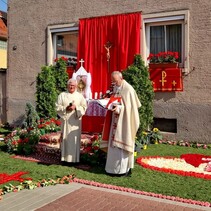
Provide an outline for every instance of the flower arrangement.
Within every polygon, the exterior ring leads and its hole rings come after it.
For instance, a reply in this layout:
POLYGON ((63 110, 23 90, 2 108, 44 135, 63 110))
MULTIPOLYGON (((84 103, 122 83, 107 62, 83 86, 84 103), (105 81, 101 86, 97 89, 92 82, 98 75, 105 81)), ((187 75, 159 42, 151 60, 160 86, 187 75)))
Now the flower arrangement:
POLYGON ((61 141, 62 137, 61 135, 61 131, 57 131, 59 132, 54 132, 46 134, 40 136, 40 142, 38 143, 43 143, 53 145, 58 145, 61 141))
POLYGON ((20 142, 20 135, 22 132, 26 132, 26 130, 21 130, 20 128, 16 128, 18 129, 14 130, 9 134, 5 137, 4 141, 7 147, 7 152, 10 153, 16 152, 18 147, 18 143, 20 142))
POLYGON ((142 131, 141 135, 139 139, 136 136, 135 143, 135 151, 138 152, 139 152, 141 148, 146 149, 149 144, 151 143, 158 144, 159 141, 162 140, 163 137, 158 128, 153 128, 153 130, 151 131, 142 131))
POLYGON ((50 133, 54 133, 60 131, 61 127, 60 128, 61 122, 58 120, 53 118, 49 120, 40 119, 37 124, 32 127, 27 127, 23 129, 19 128, 20 127, 15 128, 12 132, 5 137, 4 141, 7 147, 7 152, 12 153, 27 155, 28 155, 34 152, 36 148, 35 147, 38 143, 39 142, 42 135, 50 133))
POLYGON ((3 186, 2 190, 1 188, 0 191, 0 196, 3 195, 7 194, 5 193, 15 192, 19 192, 20 190, 27 189, 31 190, 36 188, 39 187, 44 187, 52 185, 61 184, 67 184, 72 183, 75 177, 75 176, 73 173, 72 175, 68 175, 61 178, 59 178, 55 180, 50 178, 46 179, 41 179, 43 180, 36 182, 31 181, 33 180, 26 180, 22 182, 18 185, 17 186, 10 184, 3 186))
POLYGON ((12 153, 28 155, 34 152, 36 144, 38 143, 40 138, 40 134, 39 130, 31 128, 27 129, 23 129, 17 128, 5 137, 4 141, 7 147, 7 152, 12 153))
POLYGON ((59 58, 56 58, 55 57, 54 62, 63 61, 67 62, 68 60, 69 59, 63 56, 59 58))
POLYGON ((69 58, 62 56, 62 57, 54 59, 54 62, 58 63, 61 62, 65 62, 67 66, 73 66, 75 70, 77 63, 77 58, 72 57, 71 59, 71 57, 69 58))
MULTIPOLYGON (((60 184, 64 184, 63 182, 66 181, 65 184, 70 184, 68 183, 75 182, 81 184, 90 185, 95 187, 99 187, 104 188, 115 190, 142 195, 154 197, 164 199, 185 203, 198 205, 206 207, 211 207, 211 202, 193 200, 191 199, 187 199, 179 197, 171 196, 155 193, 143 191, 138 190, 130 188, 127 188, 120 186, 113 185, 91 181, 83 179, 76 178, 74 174, 73 175, 69 175, 64 177, 60 179, 60 178, 56 180, 56 183, 50 179, 46 180, 44 179, 40 182, 36 182, 34 186, 32 182, 32 187, 31 189, 38 187, 44 187, 47 185, 45 184, 51 185, 60 184)), ((5 188, 0 190, 0 200, 2 200, 1 195, 5 194, 9 192, 16 192, 23 189, 30 189, 28 182, 23 183, 19 185, 22 185, 20 186, 14 186, 10 185, 9 189, 5 188)))
POLYGON ((150 140, 149 136, 149 132, 143 131, 142 131, 141 135, 138 139, 138 137, 135 138, 135 152, 141 152, 139 151, 143 148, 144 149, 146 149, 148 144, 149 144, 150 140))
POLYGON ((106 154, 105 153, 105 152, 100 149, 100 147, 101 135, 95 135, 91 137, 90 140, 83 142, 81 148, 81 162, 93 165, 99 164, 97 165, 104 164, 106 154))
POLYGON ((169 51, 165 52, 159 52, 158 54, 154 54, 150 53, 148 58, 146 59, 149 60, 149 63, 174 63, 178 62, 179 57, 179 53, 178 52, 174 52, 169 51))
POLYGON ((161 140, 162 140, 163 137, 162 134, 161 134, 159 129, 157 128, 153 128, 153 129, 149 134, 149 135, 151 142, 155 143, 156 144, 161 140))
POLYGON ((211 149, 211 145, 198 143, 195 142, 193 143, 183 140, 169 140, 163 139, 158 141, 160 142, 158 143, 163 144, 174 145, 188 147, 198 148, 207 149, 211 149))
POLYGON ((103 184, 98 182, 86 180, 82 179, 74 178, 74 182, 80 183, 82 184, 91 185, 97 187, 107 188, 110 189, 115 190, 132 193, 142 195, 154 197, 164 199, 175 201, 192 204, 208 207, 211 207, 211 203, 209 202, 204 201, 200 201, 189 199, 182 198, 173 196, 171 196, 149 192, 137 190, 130 188, 126 188, 124 187, 107 184, 103 184))
POLYGON ((148 145, 150 140, 149 137, 149 132, 143 131, 141 135, 141 142, 143 146, 146 145, 148 145))
POLYGON ((40 119, 39 123, 38 123, 37 127, 40 131, 41 135, 45 135, 44 134, 56 132, 61 130, 60 124, 61 126, 61 121, 57 119, 52 118, 49 120, 40 119))
MULTIPOLYGON (((190 176, 211 180, 211 173, 205 170, 204 167, 205 165, 206 167, 206 163, 203 164, 203 163, 196 167, 195 166, 188 163, 186 161, 182 156, 188 156, 188 154, 183 154, 180 158, 167 156, 163 157, 164 156, 142 156, 137 159, 136 162, 140 165, 146 168, 153 170, 160 171, 168 173, 175 174, 183 176, 190 176)), ((191 157, 192 157, 193 160, 194 155, 193 153, 191 157)))

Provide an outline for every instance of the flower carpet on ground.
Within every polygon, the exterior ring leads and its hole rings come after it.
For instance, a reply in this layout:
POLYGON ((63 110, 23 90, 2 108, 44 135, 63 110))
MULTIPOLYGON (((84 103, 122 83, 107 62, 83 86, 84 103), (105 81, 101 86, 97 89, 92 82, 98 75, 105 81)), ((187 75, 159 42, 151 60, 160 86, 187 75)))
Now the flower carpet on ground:
POLYGON ((211 205, 209 202, 199 201, 190 199, 180 198, 182 197, 169 196, 161 194, 154 193, 143 191, 138 190, 130 188, 128 188, 112 185, 99 183, 99 182, 90 181, 82 179, 74 178, 74 180, 73 181, 78 183, 95 186, 98 187, 104 188, 121 191, 137 194, 149 196, 158 198, 170 200, 179 202, 186 203, 203 206, 207 207, 211 207, 211 205))
POLYGON ((169 200, 185 203, 203 206, 206 207, 211 207, 211 203, 204 201, 200 201, 173 196, 168 196, 166 195, 149 192, 137 190, 132 188, 126 188, 124 187, 107 184, 100 183, 98 182, 81 179, 75 177, 75 175, 68 175, 63 177, 56 180, 51 179, 45 180, 47 179, 41 179, 43 180, 36 182, 31 181, 33 180, 27 180, 22 182, 18 185, 16 186, 9 184, 8 186, 4 186, 0 191, 0 200, 2 199, 2 195, 3 195, 10 192, 16 192, 20 191, 24 189, 29 189, 31 190, 35 188, 45 187, 47 186, 59 184, 72 184, 70 183, 75 182, 79 183, 93 186, 98 187, 115 190, 136 194, 154 197, 169 200))
MULTIPOLYGON (((40 187, 44 187, 52 185, 61 184, 67 184, 72 183, 75 176, 76 175, 68 175, 61 178, 57 178, 56 180, 50 178, 48 179, 43 179, 39 181, 32 181, 32 178, 26 178, 18 180, 19 182, 20 180, 20 184, 16 186, 11 184, 6 185, 1 189, 0 190, 0 200, 2 199, 2 195, 4 195, 7 193, 14 192, 18 192, 24 189, 28 189, 31 190, 40 187)), ((18 175, 22 173, 28 173, 26 172, 18 172, 13 175, 18 175)), ((13 180, 16 180, 16 178, 14 178, 9 181, 13 180)))
POLYGON ((56 157, 48 155, 36 153, 32 154, 30 156, 18 155, 12 156, 12 158, 24 160, 34 162, 46 164, 61 164, 60 158, 59 160, 57 157, 56 157))
MULTIPOLYGON (((35 146, 35 152, 29 155, 15 155, 11 157, 14 158, 29 161, 42 163, 49 164, 61 164, 61 159, 60 161, 61 155, 59 137, 60 137, 60 133, 56 132, 58 133, 47 134, 43 136, 42 137, 41 141, 35 146)), ((97 135, 83 134, 81 136, 81 160, 87 160, 96 155, 97 155, 99 148, 98 137, 97 135)))
MULTIPOLYGON (((150 169, 183 176, 191 176, 200 178, 205 179, 211 179, 211 163, 209 164, 211 156, 188 154, 184 154, 180 158, 172 157, 146 156, 137 158, 137 163, 145 167, 150 169)), ((0 189, 0 196, 9 192, 16 192, 23 189, 32 189, 38 187, 42 187, 46 186, 51 185, 75 182, 94 186, 123 191, 165 199, 181 202, 194 204, 204 206, 211 207, 210 202, 199 201, 190 199, 185 199, 180 197, 174 196, 168 196, 161 194, 152 193, 139 190, 101 183, 97 182, 70 177, 61 178, 57 180, 46 180, 44 179, 40 182, 33 181, 33 180, 21 182, 19 186, 8 185, 5 187, 3 193, 0 189)), ((44 137, 37 147, 36 153, 28 156, 20 155, 16 155, 15 158, 42 163, 55 164, 61 165, 60 158, 60 151, 58 142, 59 138, 53 138, 49 142, 49 136, 42 136, 44 137)), ((96 154, 99 150, 98 151, 99 146, 98 145, 99 137, 96 135, 82 134, 82 141, 81 154, 86 160, 96 154)), ((84 166, 82 162, 82 166, 76 167, 87 171, 90 167, 89 165, 84 166)), ((51 137, 55 137, 59 134, 56 133, 50 136, 51 137)), ((207 149, 207 147, 202 147, 201 145, 195 147, 207 149)), ((190 146, 192 145, 186 144, 180 146, 190 146)))
POLYGON ((25 180, 31 180, 31 178, 21 178, 21 176, 22 176, 29 173, 30 172, 23 172, 19 171, 21 172, 17 172, 15 173, 10 175, 6 173, 0 173, 0 184, 2 184, 12 181, 16 181, 23 182, 25 180))
POLYGON ((208 156, 196 154, 185 154, 180 157, 181 158, 171 157, 150 156, 146 156, 137 158, 136 162, 143 167, 146 168, 153 170, 160 171, 167 173, 175 174, 183 176, 189 176, 211 180, 211 175, 210 166, 211 156, 208 156), (185 161, 190 161, 190 157, 191 159, 191 164, 185 161), (199 162, 200 158, 201 160, 200 165, 199 162), (196 162, 198 166, 196 168, 196 162), (195 164, 194 162, 195 159, 195 164))

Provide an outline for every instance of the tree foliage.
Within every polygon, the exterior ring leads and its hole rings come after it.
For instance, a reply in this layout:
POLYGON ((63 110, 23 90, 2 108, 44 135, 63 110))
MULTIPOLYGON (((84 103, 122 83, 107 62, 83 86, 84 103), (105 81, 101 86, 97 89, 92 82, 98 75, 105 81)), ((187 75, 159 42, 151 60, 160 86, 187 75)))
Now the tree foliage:
POLYGON ((67 59, 64 57, 60 57, 62 58, 56 59, 55 65, 46 66, 42 67, 41 73, 39 73, 37 77, 36 94, 36 109, 40 117, 45 118, 49 118, 56 117, 56 114, 55 105, 58 95, 62 92, 66 90, 67 85, 68 75, 66 71, 67 63, 67 59))
POLYGON ((68 76, 66 69, 67 67, 67 63, 65 58, 63 57, 62 57, 57 60, 55 65, 53 67, 52 65, 52 70, 55 80, 55 85, 57 93, 58 94, 59 94, 64 91, 65 91, 67 86, 68 76))
POLYGON ((32 128, 36 126, 39 120, 40 119, 38 114, 34 106, 30 103, 26 103, 25 116, 25 120, 24 118, 23 124, 24 128, 28 128, 30 127, 32 128))
POLYGON ((55 78, 52 69, 55 67, 49 66, 44 66, 39 74, 38 74, 36 82, 36 109, 40 117, 45 118, 57 117, 56 116, 55 104, 58 94, 57 95, 56 85, 56 80, 55 78))
POLYGON ((134 63, 125 70, 122 73, 125 80, 132 85, 136 92, 142 105, 139 109, 140 122, 140 126, 137 135, 138 139, 140 137, 142 132, 148 129, 148 127, 152 124, 153 120, 153 103, 154 93, 152 83, 149 77, 149 73, 148 68, 144 65, 144 61, 142 59, 140 55, 135 55, 134 59, 134 63))

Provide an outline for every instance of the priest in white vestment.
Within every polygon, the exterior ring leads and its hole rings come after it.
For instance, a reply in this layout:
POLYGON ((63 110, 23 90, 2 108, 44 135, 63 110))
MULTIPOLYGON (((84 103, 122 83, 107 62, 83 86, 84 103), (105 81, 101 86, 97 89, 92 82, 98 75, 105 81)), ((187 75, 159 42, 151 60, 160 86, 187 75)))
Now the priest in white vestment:
MULTIPOLYGON (((134 166, 134 154, 135 140, 136 134, 140 124, 138 108, 142 106, 135 91, 133 87, 122 78, 122 74, 118 71, 114 71, 112 74, 112 80, 115 84, 114 91, 114 97, 121 97, 120 103, 117 103, 115 106, 113 105, 111 116, 112 115, 110 127, 109 131, 109 135, 107 155, 106 165, 105 169, 107 173, 117 175, 121 175, 128 174, 134 166)), ((103 134, 106 130, 104 129, 109 125, 104 125, 103 134)))
POLYGON ((82 117, 85 113, 87 106, 86 100, 85 99, 81 93, 77 92, 77 81, 74 79, 69 79, 67 83, 67 87, 68 91, 60 93, 57 100, 56 105, 56 109, 58 114, 61 118, 61 123, 62 121, 61 128, 62 133, 61 150, 61 161, 76 163, 80 161, 80 154, 81 132, 81 121, 82 117))

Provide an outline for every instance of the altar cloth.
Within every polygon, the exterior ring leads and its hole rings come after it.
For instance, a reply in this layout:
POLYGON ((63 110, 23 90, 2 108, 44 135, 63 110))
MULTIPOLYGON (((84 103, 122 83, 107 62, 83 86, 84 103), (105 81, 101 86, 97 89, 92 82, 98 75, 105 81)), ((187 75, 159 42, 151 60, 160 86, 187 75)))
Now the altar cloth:
POLYGON ((88 107, 85 114, 82 118, 82 132, 87 133, 102 133, 104 123, 105 119, 105 117, 107 109, 103 108, 97 101, 98 100, 89 100, 88 103, 88 107))

